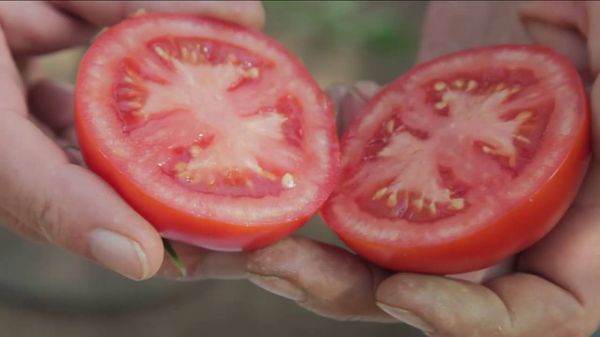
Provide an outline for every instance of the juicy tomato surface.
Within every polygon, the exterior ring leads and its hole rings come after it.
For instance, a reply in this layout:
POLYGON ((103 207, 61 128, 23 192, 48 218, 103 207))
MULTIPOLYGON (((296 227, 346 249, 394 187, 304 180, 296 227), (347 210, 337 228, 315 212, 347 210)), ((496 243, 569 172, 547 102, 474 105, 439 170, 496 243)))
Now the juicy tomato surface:
POLYGON ((555 225, 571 203, 587 169, 590 156, 589 113, 584 89, 576 71, 565 58, 548 49, 535 46, 506 45, 469 50, 449 55, 418 66, 383 89, 360 114, 343 137, 341 182, 323 209, 323 217, 345 242, 360 255, 384 267, 396 270, 442 274, 471 271, 491 265, 529 246, 542 237, 555 225))
POLYGON ((304 67, 278 43, 260 33, 216 20, 183 14, 145 14, 124 21, 103 33, 88 50, 80 65, 76 91, 76 123, 81 150, 88 166, 108 182, 165 237, 212 249, 230 251, 254 249, 276 241, 296 229, 321 207, 334 188, 339 167, 339 150, 334 127, 334 114, 330 103, 304 67))

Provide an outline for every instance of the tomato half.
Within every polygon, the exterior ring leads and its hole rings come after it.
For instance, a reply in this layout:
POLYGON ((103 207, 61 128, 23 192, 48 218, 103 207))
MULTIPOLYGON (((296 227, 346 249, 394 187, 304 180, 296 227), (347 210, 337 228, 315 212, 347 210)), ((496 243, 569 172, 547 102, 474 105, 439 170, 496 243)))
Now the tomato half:
POLYGON ((88 166, 108 182, 165 237, 212 249, 230 251, 253 249, 270 243, 292 232, 321 207, 333 189, 339 167, 339 148, 335 133, 334 116, 330 102, 300 62, 276 42, 260 33, 216 20, 183 14, 145 14, 124 21, 103 33, 88 50, 80 65, 76 94, 76 123, 81 149, 88 166))
POLYGON ((564 213, 573 199, 585 173, 590 157, 589 134, 589 115, 584 89, 576 71, 565 58, 550 50, 534 46, 495 46, 452 54, 418 66, 386 87, 372 100, 351 126, 342 141, 342 165, 341 182, 323 209, 324 219, 351 248, 364 257, 382 266, 397 270, 433 273, 460 273, 486 267, 529 246, 548 232, 564 213))

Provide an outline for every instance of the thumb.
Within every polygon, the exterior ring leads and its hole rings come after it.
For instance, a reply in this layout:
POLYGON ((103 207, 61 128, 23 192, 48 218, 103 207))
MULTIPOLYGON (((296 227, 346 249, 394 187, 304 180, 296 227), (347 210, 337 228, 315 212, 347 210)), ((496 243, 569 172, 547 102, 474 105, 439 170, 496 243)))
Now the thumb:
POLYGON ((132 279, 142 279, 152 276, 160 267, 163 257, 162 243, 158 234, 146 221, 133 210, 107 185, 95 175, 83 168, 69 163, 63 151, 31 121, 25 102, 24 88, 9 51, 4 36, 0 30, 0 115, 2 119, 0 126, 0 185, 2 189, 0 196, 0 222, 28 237, 49 242, 96 261, 132 279))

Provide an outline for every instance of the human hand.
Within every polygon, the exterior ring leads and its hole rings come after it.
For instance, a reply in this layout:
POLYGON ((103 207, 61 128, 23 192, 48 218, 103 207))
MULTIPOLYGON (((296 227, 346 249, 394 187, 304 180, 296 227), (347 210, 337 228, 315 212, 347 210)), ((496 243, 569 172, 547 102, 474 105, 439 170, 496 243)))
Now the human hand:
POLYGON ((159 2, 151 1, 111 2, 58 2, 0 2, 0 113, 2 120, 0 127, 0 223, 30 239, 56 245, 93 260, 132 279, 145 279, 155 274, 163 262, 163 246, 159 235, 152 226, 133 210, 105 183, 91 172, 81 166, 81 157, 78 153, 73 125, 72 87, 52 80, 38 80, 29 84, 16 65, 24 65, 31 57, 82 44, 91 39, 100 27, 113 24, 142 8, 149 11, 182 11, 209 15, 255 28, 261 27, 264 21, 264 12, 259 2, 159 2))
MULTIPOLYGON (((273 292, 289 298, 308 309, 332 318, 391 322, 396 319, 412 325, 435 337, 504 336, 510 337, 539 336, 590 336, 600 322, 600 249, 600 227, 595 225, 600 216, 600 163, 593 161, 583 186, 572 206, 556 228, 541 241, 518 256, 511 273, 480 283, 470 282, 453 278, 409 273, 391 274, 368 263, 341 249, 302 238, 291 238, 249 255, 247 267, 254 282, 273 292)), ((460 49, 490 44, 532 41, 550 46, 564 53, 579 70, 589 84, 593 83, 591 91, 591 105, 595 120, 600 110, 600 81, 597 77, 600 66, 600 4, 593 2, 533 2, 521 4, 506 2, 439 2, 431 5, 424 31, 424 39, 419 58, 423 60, 460 49)), ((348 121, 376 90, 372 83, 367 91, 364 83, 353 87, 348 93, 337 93, 341 98, 339 113, 348 121)), ((593 126, 594 156, 600 151, 600 130, 596 120, 593 126)))

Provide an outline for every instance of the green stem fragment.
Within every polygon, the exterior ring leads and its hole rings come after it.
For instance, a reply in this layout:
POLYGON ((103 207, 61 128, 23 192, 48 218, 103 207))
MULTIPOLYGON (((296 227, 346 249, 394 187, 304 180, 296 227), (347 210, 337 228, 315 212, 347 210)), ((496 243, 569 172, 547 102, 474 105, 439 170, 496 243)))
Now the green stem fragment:
POLYGON ((162 239, 164 247, 164 248, 172 262, 177 268, 179 271, 182 277, 186 277, 187 275, 187 269, 185 265, 172 246, 169 240, 168 240, 164 238, 162 239))

